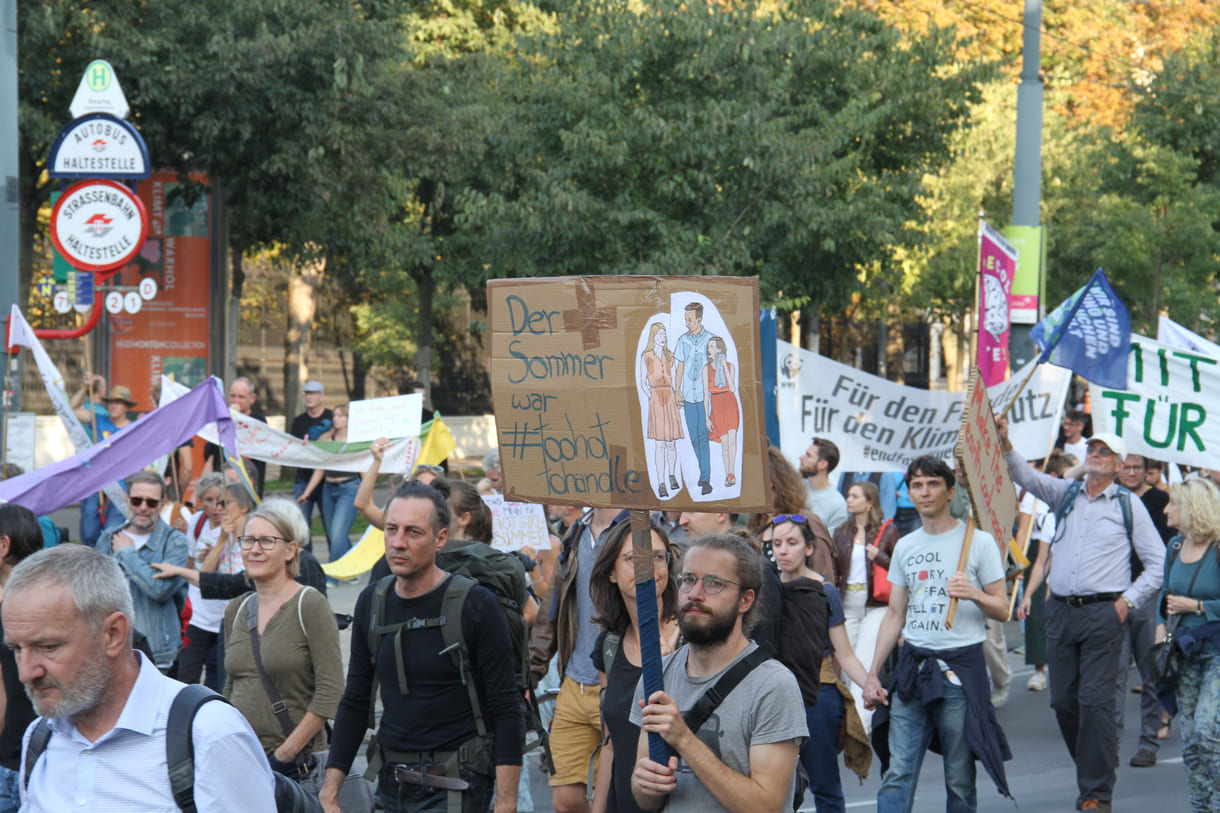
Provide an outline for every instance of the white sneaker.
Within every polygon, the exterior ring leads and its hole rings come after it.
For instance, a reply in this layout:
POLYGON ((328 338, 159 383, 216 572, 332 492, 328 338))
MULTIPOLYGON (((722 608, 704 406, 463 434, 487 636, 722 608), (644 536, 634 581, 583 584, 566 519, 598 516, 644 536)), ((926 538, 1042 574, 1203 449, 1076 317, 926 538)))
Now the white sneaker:
POLYGON ((1027 689, 1031 691, 1045 691, 1048 685, 1046 673, 1042 671, 1035 671, 1031 676, 1027 684, 1027 689))
POLYGON ((1001 688, 993 688, 991 695, 991 702, 994 709, 999 709, 1005 706, 1009 697, 1009 686, 1005 686, 1001 688))

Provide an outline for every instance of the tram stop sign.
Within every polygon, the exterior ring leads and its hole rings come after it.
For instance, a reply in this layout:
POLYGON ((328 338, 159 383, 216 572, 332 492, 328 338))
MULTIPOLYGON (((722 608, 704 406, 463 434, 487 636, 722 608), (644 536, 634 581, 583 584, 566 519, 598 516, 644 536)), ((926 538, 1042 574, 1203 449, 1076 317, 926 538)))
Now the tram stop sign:
POLYGON ((135 258, 143 245, 148 234, 149 220, 144 204, 123 184, 112 180, 94 179, 79 182, 68 188, 54 204, 50 222, 50 234, 54 246, 71 265, 79 270, 101 272, 120 268, 135 258))

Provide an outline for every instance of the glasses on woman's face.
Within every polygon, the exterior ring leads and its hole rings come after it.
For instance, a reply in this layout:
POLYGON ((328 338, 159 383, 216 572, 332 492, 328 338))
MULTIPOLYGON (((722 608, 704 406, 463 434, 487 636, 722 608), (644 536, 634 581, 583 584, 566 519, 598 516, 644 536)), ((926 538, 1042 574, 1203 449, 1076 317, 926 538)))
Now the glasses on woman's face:
POLYGON ((281 542, 288 543, 293 541, 285 538, 272 536, 264 536, 260 537, 252 536, 241 536, 237 539, 242 550, 251 550, 256 543, 261 550, 266 551, 272 550, 277 542, 281 542))
POLYGON ((720 594, 728 584, 738 585, 739 583, 713 575, 706 575, 701 578, 692 573, 687 572, 679 575, 678 582, 681 592, 688 593, 692 591, 697 583, 702 582, 704 592, 710 595, 720 594))
MULTIPOLYGON (((660 568, 668 565, 669 558, 669 553, 666 551, 658 551, 654 550, 652 553, 654 568, 660 568)), ((620 557, 623 562, 630 564, 634 562, 634 554, 630 552, 621 555, 620 557)))

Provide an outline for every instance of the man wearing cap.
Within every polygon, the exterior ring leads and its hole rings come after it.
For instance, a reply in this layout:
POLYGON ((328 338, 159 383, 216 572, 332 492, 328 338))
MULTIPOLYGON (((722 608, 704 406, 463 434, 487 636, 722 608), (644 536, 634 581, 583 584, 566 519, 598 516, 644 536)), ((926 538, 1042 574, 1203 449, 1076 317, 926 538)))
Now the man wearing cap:
POLYGON ((1062 735, 1077 767, 1077 810, 1110 811, 1118 754, 1114 683, 1129 611, 1155 599, 1161 584, 1164 547, 1143 502, 1115 481, 1128 449, 1122 439, 1111 433, 1096 433, 1087 442, 1084 483, 1078 486, 1036 471, 1014 450, 1008 436, 1007 420, 1001 419, 997 425, 1014 483, 1055 508, 1062 519, 1052 541, 1045 612, 1051 699, 1062 735), (1133 548, 1144 569, 1135 581, 1131 580, 1130 555, 1133 548), (1129 505, 1130 533, 1125 517, 1129 505))
MULTIPOLYGON (((86 374, 82 387, 72 396, 70 403, 77 417, 85 427, 86 433, 95 444, 131 424, 127 412, 137 404, 127 386, 114 386, 101 400, 105 410, 105 415, 98 411, 91 396, 86 404, 86 394, 104 389, 105 379, 99 375, 86 374)), ((81 507, 80 534, 82 543, 94 548, 103 529, 119 528, 126 520, 120 511, 112 508, 102 495, 96 493, 85 499, 81 507)))
MULTIPOLYGON (((302 387, 305 411, 293 419, 290 433, 295 437, 310 441, 315 441, 333 426, 333 415, 331 410, 324 407, 324 388, 320 381, 310 380, 302 387)), ((308 523, 312 521, 312 515, 315 505, 321 513, 321 489, 316 489, 308 496, 304 496, 314 470, 297 468, 292 491, 308 523)), ((307 544, 306 549, 312 551, 312 544, 307 544)))

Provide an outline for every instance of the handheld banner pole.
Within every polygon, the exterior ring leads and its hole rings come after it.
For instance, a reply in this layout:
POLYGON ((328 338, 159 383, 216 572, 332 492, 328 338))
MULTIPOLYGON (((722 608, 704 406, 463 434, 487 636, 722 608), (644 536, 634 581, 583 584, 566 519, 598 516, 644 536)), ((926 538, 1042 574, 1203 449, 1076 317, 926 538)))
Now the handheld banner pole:
MULTIPOLYGON (((975 528, 973 513, 968 519, 960 556, 956 572, 965 572, 969 559, 970 550, 975 528)), ((945 623, 946 628, 952 630, 958 604, 958 598, 950 598, 945 623)))
MULTIPOLYGON (((642 672, 645 700, 655 692, 663 690, 662 666, 656 593, 655 570, 653 558, 651 524, 648 510, 631 510, 630 515, 638 624, 641 652, 642 672)), ((671 750, 660 735, 650 732, 648 736, 649 758, 662 765, 667 765, 671 750)))

